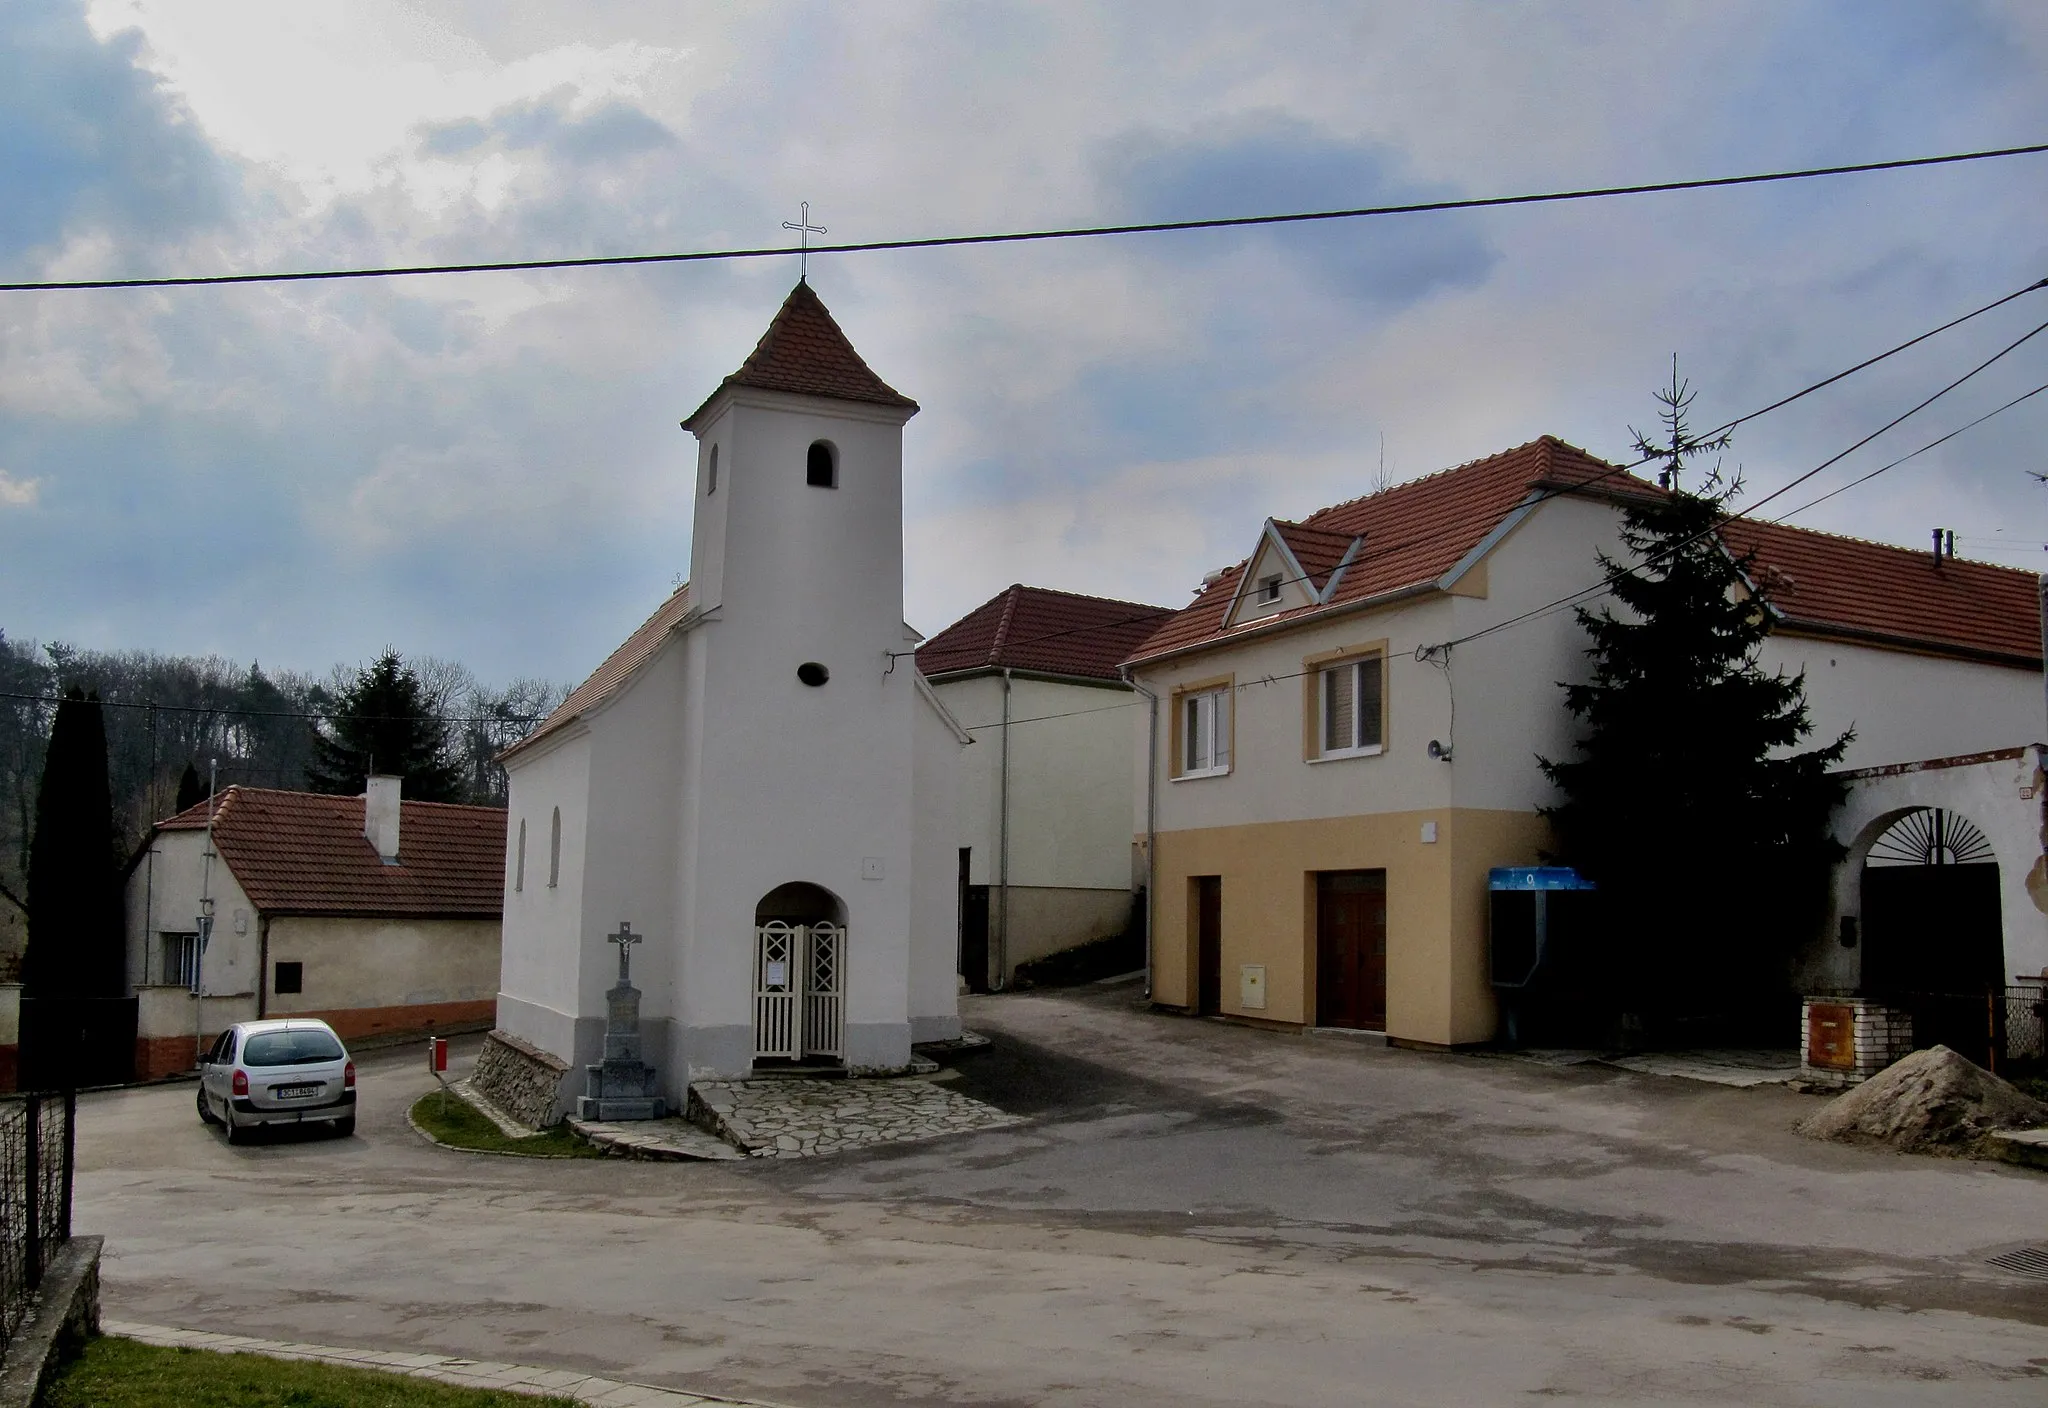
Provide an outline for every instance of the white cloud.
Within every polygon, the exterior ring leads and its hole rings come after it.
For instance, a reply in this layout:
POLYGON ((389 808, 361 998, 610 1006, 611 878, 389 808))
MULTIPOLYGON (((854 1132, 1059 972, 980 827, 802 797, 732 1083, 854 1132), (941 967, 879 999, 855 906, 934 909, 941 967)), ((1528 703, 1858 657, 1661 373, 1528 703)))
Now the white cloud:
MULTIPOLYGON (((1373 151, 1404 181, 1476 195, 2025 141, 2048 120, 2040 6, 2005 0, 1989 7, 1637 6, 1087 4, 734 7, 352 4, 90 0, 96 33, 139 27, 144 61, 235 177, 226 215, 157 235, 85 213, 16 261, 53 272, 322 266, 768 244, 806 198, 837 240, 1121 220, 1144 194, 1111 156, 1138 136, 1172 149, 1186 199, 1233 211, 1259 192, 1202 146, 1248 130, 1301 134, 1331 184, 1366 180, 1373 151)), ((1186 236, 814 260, 812 278, 875 368, 926 407, 906 433, 908 610, 928 630, 1015 580, 1177 603, 1206 570, 1240 557, 1264 515, 1297 515, 1361 491, 1384 435, 1395 476, 1412 477, 1549 431, 1616 455, 1673 350, 1701 384, 1706 418, 1738 413, 2039 275, 2048 196, 2031 165, 1476 216, 1494 262, 1404 300, 1361 300, 1328 276, 1331 246, 1430 252, 1431 216, 1233 242, 1186 236)), ((86 638, 77 623, 119 619, 134 637, 95 643, 178 648, 188 619, 249 635, 211 644, 317 669, 413 629, 490 675, 586 670, 687 561, 689 444, 675 423, 746 354, 795 272, 791 262, 0 301, 0 454, 61 530, 0 536, 0 592, 38 601, 37 632, 86 638), (168 571, 178 552, 228 533, 248 547, 202 577, 168 571), (130 588, 108 564, 213 600, 130 588)), ((1938 510, 1967 538, 2048 525, 2048 496, 2026 483, 2044 400, 1813 514, 1813 522, 1918 543, 1938 510)), ((1744 430, 1737 451, 1760 488, 1821 460, 1980 355, 1972 330, 1886 376, 1871 375, 1744 430)), ((2026 388, 1997 383, 1929 435, 2026 388)))
POLYGON ((41 480, 37 479, 17 479, 0 469, 0 508, 22 508, 33 507, 38 501, 41 480))

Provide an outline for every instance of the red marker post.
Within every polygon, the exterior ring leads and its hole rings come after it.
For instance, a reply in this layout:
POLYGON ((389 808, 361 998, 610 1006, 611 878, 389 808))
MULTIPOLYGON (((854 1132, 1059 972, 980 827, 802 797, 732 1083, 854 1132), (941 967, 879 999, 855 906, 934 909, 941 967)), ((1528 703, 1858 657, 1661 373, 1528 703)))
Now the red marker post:
POLYGON ((445 1117, 447 1088, 445 1073, 448 1068, 448 1040, 443 1037, 429 1037, 427 1051, 429 1071, 440 1085, 440 1112, 445 1117))

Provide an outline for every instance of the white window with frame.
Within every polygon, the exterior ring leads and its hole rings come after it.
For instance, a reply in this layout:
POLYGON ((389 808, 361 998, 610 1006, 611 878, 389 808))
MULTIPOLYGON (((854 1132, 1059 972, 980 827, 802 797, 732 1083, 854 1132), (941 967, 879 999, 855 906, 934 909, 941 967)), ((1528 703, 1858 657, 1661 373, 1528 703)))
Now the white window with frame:
POLYGON ((1256 602, 1261 605, 1276 605, 1280 602, 1283 577, 1281 573, 1272 573, 1261 578, 1258 583, 1256 602))
POLYGON ((1182 778, 1220 775, 1230 770, 1231 712, 1232 689, 1226 686, 1183 695, 1180 700, 1180 752, 1177 775, 1182 778))
POLYGON ((1322 666, 1316 677, 1318 708, 1318 760, 1375 755, 1384 751, 1384 652, 1375 651, 1322 666))
POLYGON ((160 981, 164 984, 192 988, 196 982, 199 957, 199 937, 196 932, 160 931, 160 981))

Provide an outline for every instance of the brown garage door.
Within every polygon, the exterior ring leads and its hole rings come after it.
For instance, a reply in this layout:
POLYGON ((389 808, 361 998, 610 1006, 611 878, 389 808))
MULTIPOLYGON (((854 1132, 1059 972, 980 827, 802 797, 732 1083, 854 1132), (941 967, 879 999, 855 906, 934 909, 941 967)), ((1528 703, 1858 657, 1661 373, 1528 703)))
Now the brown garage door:
POLYGON ((1378 870, 1317 873, 1317 1025, 1370 1030, 1384 1030, 1386 1010, 1386 871, 1378 870))

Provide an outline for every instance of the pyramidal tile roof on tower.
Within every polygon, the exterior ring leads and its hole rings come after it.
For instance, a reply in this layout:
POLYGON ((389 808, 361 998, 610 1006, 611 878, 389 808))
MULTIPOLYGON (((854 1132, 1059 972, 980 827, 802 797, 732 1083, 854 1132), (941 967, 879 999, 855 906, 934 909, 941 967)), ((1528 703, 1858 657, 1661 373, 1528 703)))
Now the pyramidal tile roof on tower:
POLYGON ((1046 674, 1113 680, 1119 678, 1118 665, 1175 612, 1172 608, 1019 585, 1009 587, 924 643, 917 651, 917 666, 927 678, 1010 667, 1046 674))
POLYGON ((798 281, 749 356, 681 425, 692 430, 708 408, 730 388, 743 387, 873 404, 918 411, 918 404, 886 384, 862 359, 807 281, 798 281))

